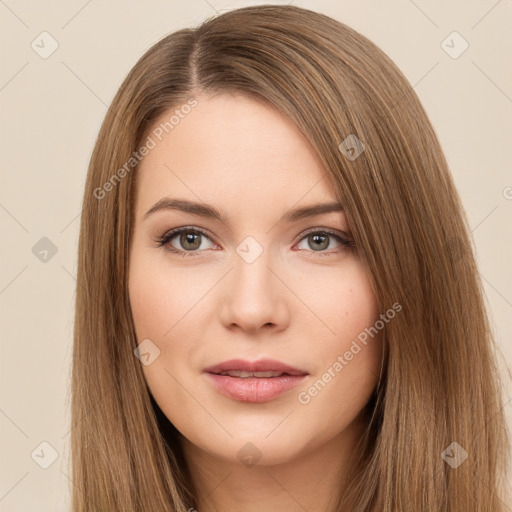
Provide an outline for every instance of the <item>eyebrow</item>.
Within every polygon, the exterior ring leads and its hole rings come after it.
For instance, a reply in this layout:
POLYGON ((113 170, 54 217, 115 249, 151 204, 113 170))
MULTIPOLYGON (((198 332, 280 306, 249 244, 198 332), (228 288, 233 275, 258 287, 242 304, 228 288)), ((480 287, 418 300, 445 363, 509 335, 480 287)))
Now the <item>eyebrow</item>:
MULTIPOLYGON (((164 197, 152 206, 145 214, 142 220, 146 219, 152 214, 158 211, 165 210, 176 210, 204 217, 218 220, 224 224, 229 226, 229 218, 214 207, 205 203, 199 203, 183 199, 175 199, 164 197)), ((331 202, 327 203, 321 203, 290 210, 283 215, 277 224, 292 223, 307 218, 333 212, 340 212, 344 211, 343 206, 338 202, 331 202)))

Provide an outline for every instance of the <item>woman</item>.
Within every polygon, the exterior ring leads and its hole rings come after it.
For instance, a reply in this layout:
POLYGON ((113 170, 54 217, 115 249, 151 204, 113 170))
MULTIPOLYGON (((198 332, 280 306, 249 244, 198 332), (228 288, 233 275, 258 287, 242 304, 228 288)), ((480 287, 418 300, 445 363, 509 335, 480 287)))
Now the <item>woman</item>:
POLYGON ((73 510, 146 511, 314 510, 323 511, 506 511, 502 488, 507 440, 491 336, 465 215, 434 131, 414 91, 390 59, 369 40, 343 24, 318 13, 295 7, 262 6, 235 10, 212 19, 195 29, 178 30, 152 47, 131 70, 114 99, 99 134, 88 171, 81 223, 73 367, 72 416, 73 510))

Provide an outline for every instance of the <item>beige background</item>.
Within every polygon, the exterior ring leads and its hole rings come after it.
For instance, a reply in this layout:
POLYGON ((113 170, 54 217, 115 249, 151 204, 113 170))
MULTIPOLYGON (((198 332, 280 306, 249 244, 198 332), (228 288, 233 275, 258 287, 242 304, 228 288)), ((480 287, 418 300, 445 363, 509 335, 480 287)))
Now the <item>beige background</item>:
MULTIPOLYGON (((195 24, 217 12, 258 2, 204 0, 131 2, 88 0, 32 2, 0 0, 0 36, 3 50, 0 77, 2 164, 2 186, 0 190, 0 214, 2 257, 0 271, 1 343, 1 384, 0 407, 1 450, 0 511, 69 511, 69 383, 79 214, 88 160, 106 108, 126 74, 145 50, 171 31, 195 24), (58 248, 44 263, 31 250, 45 236, 58 248), (50 36, 39 36, 45 30, 58 44, 57 50, 45 60, 39 54, 52 48, 50 36), (38 464, 51 462, 52 449, 41 442, 48 442, 59 455, 47 470, 38 464)), ((512 7, 511 0, 453 1, 304 1, 297 0, 292 3, 323 12, 351 26, 379 45, 395 62, 411 82, 429 114, 444 149, 470 221, 493 322, 502 352, 500 362, 505 379, 506 411, 511 424, 512 412, 512 382, 506 368, 511 367, 512 259, 511 225, 512 201, 511 147, 512 125, 512 71, 505 61, 510 60, 512 37, 510 30, 512 7), (470 44, 465 53, 454 59, 445 52, 440 43, 455 30, 470 44)), ((454 51, 461 47, 461 40, 455 40, 454 51)))

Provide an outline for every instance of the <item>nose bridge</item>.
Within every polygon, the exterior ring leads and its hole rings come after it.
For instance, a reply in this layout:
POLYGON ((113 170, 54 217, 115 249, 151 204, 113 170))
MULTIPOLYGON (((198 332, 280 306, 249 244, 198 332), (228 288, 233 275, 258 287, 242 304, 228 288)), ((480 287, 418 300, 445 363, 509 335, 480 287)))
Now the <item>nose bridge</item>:
POLYGON ((228 281, 228 288, 224 297, 223 320, 226 326, 236 324, 245 329, 252 330, 269 323, 276 324, 282 323, 286 309, 284 302, 283 290, 279 287, 279 281, 274 274, 274 267, 276 263, 272 257, 272 251, 264 249, 262 245, 252 237, 247 237, 237 246, 234 261, 234 268, 228 281))
POLYGON ((264 249, 263 244, 257 241, 254 237, 248 236, 237 246, 236 250, 237 256, 234 261, 234 270, 232 278, 235 294, 253 294, 266 296, 272 292, 272 287, 271 278, 273 277, 270 269, 273 265, 271 255, 271 251, 267 248, 264 249))

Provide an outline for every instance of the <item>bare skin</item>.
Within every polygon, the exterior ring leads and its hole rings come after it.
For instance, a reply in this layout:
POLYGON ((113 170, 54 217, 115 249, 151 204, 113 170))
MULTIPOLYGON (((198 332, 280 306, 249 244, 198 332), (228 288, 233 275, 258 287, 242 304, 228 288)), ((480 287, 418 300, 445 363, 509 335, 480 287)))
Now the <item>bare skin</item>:
MULTIPOLYGON (((342 365, 342 371, 333 370, 333 364, 349 350, 357 336, 380 317, 376 300, 357 250, 344 245, 325 229, 350 240, 350 228, 342 210, 282 223, 277 222, 290 209, 338 201, 317 154, 291 121, 267 104, 241 95, 221 95, 214 97, 196 95, 198 105, 171 130, 141 162, 135 209, 135 227, 130 249, 129 295, 139 343, 148 338, 160 349, 160 355, 143 369, 150 391, 167 418, 184 435, 183 449, 199 494, 199 512, 332 511, 343 490, 355 444, 365 426, 361 413, 377 383, 382 353, 380 332, 342 365), (308 371, 300 385, 269 401, 252 403, 224 396, 211 384, 204 368, 234 358, 256 361, 266 357, 308 371), (212 205, 228 218, 229 223, 174 209, 161 209, 143 217, 163 196, 212 205), (179 233, 158 248, 157 241, 170 230, 186 226, 191 236, 202 228, 195 246, 179 233), (241 247, 257 258, 249 263, 236 249, 241 247), (194 254, 185 256, 171 252, 168 247, 194 254), (325 384, 309 392, 320 379, 325 384)), ((154 125, 170 118, 168 113, 154 125)))

